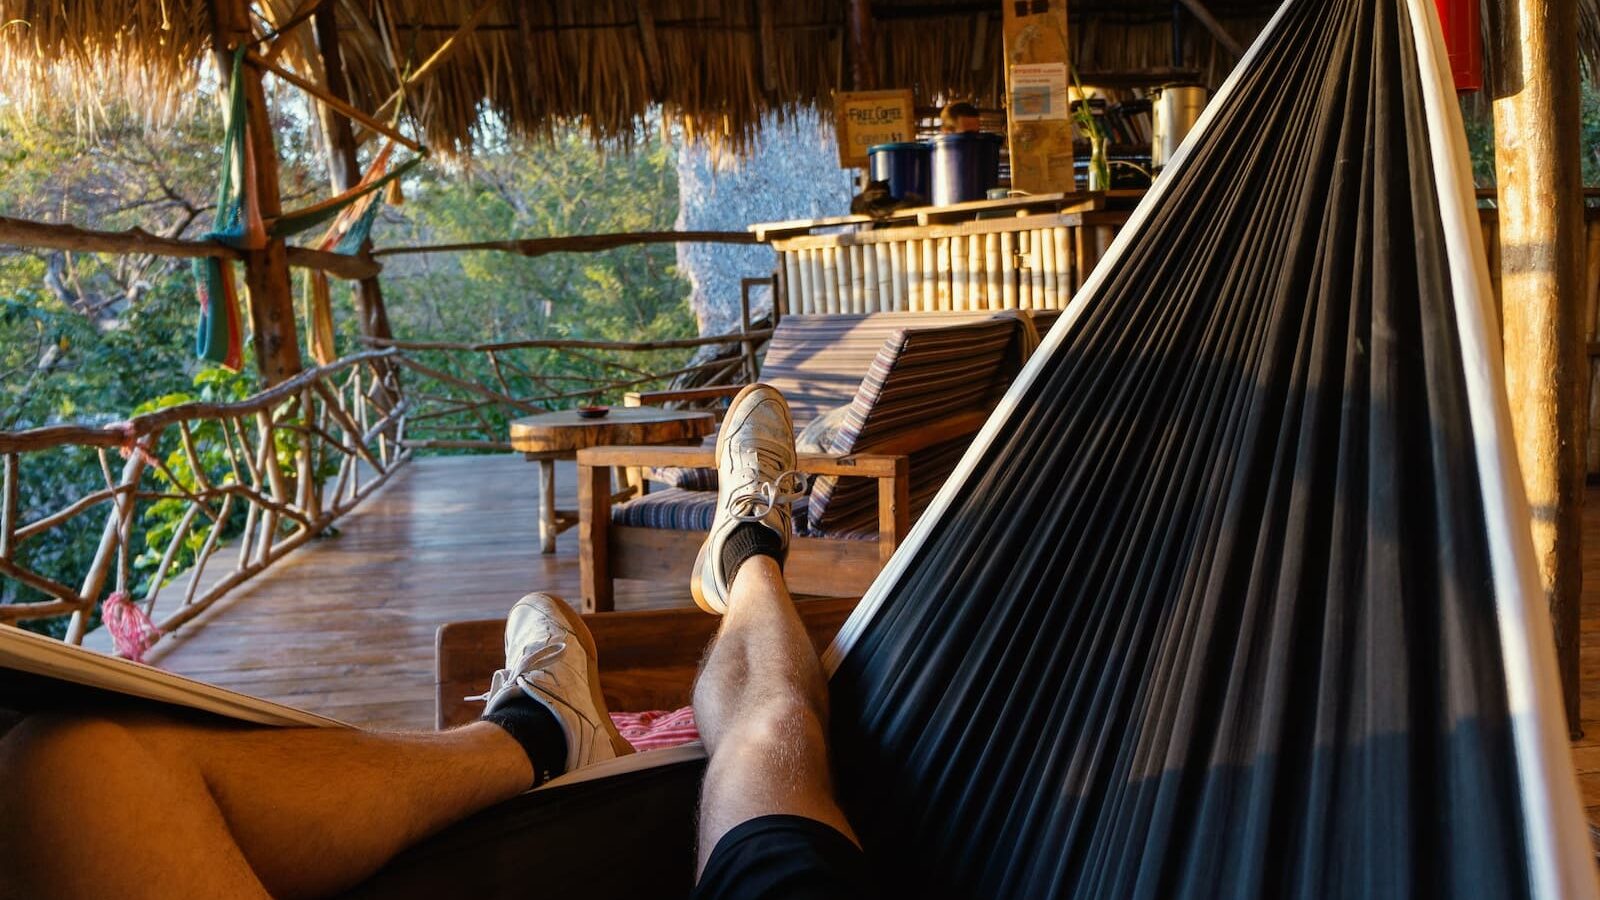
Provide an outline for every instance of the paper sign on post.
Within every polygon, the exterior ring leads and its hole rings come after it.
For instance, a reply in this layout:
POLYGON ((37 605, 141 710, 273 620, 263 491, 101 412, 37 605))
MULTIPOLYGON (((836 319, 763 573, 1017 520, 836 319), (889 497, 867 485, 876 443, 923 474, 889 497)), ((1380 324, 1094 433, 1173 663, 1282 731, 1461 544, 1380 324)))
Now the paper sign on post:
POLYGON ((1070 100, 1067 87, 1067 67, 1065 63, 1039 63, 1035 64, 1019 64, 1011 67, 1011 112, 1013 121, 1063 121, 1069 119, 1070 100))
POLYGON ((836 127, 841 168, 856 168, 868 166, 868 148, 880 144, 915 140, 915 109, 912 91, 907 89, 860 92, 842 92, 835 95, 836 127))

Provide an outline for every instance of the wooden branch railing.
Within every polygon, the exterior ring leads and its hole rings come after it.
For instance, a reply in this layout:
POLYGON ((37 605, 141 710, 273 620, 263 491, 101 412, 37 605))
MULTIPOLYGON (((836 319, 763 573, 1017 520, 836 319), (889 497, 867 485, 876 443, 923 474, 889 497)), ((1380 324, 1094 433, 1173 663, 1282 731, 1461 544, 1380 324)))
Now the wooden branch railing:
MULTIPOLYGON (((145 254, 182 258, 214 257, 235 260, 243 258, 242 251, 215 241, 201 241, 162 237, 137 228, 120 231, 91 230, 69 225, 42 223, 0 216, 0 245, 6 245, 113 254, 145 254)), ((369 258, 342 254, 291 245, 287 250, 288 263, 292 266, 322 271, 342 278, 359 280, 374 277, 382 270, 382 265, 369 258)))
POLYGON ((448 450, 511 450, 508 435, 510 419, 578 405, 621 403, 629 392, 672 384, 696 386, 739 383, 753 377, 745 345, 758 346, 772 334, 770 328, 725 335, 650 341, 602 341, 546 339, 480 343, 367 339, 368 345, 400 351, 394 363, 406 371, 407 396, 413 405, 405 447, 448 450), (692 351, 718 345, 724 350, 710 358, 696 357, 692 351))
MULTIPOLYGON (((150 639, 173 631, 319 533, 377 489, 411 454, 403 445, 409 407, 393 371, 397 350, 372 350, 318 368, 238 403, 183 403, 107 427, 56 426, 0 435, 0 575, 18 582, 44 598, 0 606, 0 623, 71 615, 63 638, 79 644, 106 589, 148 616, 156 628, 150 639), (30 456, 74 450, 90 454, 99 462, 100 486, 84 496, 26 521, 19 499, 30 456), (88 570, 71 585, 31 563, 29 551, 41 534, 100 520, 98 542, 88 570), (122 455, 120 470, 113 472, 112 452, 122 455), (135 535, 146 538, 142 556, 135 535)), ((118 647, 136 657, 147 647, 118 647)))
POLYGON ((587 403, 621 402, 628 391, 672 385, 683 387, 736 383, 750 377, 745 346, 766 340, 770 330, 751 330, 729 335, 649 341, 528 340, 486 344, 374 340, 378 347, 326 365, 235 403, 184 402, 108 426, 59 425, 0 435, 0 623, 65 618, 57 632, 70 643, 82 643, 101 604, 116 598, 119 617, 131 604, 152 626, 137 645, 119 640, 118 651, 135 657, 326 529, 384 483, 417 449, 508 450, 508 422, 515 417, 587 403), (39 473, 74 469, 50 454, 79 454, 93 482, 70 488, 77 495, 41 502, 22 489, 39 473), (93 546, 92 560, 80 572, 51 555, 76 540, 93 546), (711 345, 720 352, 694 354, 711 345))

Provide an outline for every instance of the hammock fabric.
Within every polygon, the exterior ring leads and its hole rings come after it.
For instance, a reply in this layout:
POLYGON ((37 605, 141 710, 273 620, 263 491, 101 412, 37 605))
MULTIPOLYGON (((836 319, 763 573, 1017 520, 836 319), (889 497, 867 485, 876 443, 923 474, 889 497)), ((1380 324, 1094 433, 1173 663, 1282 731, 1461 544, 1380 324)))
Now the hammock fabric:
MULTIPOLYGON (((1432 0, 1288 0, 1257 42, 830 649, 835 761, 843 800, 882 879, 898 896, 996 898, 1226 898, 1596 897, 1595 871, 1578 802, 1502 384, 1494 317, 1459 118, 1432 0)), ((560 809, 568 839, 529 829, 514 839, 576 861, 575 840, 606 844, 639 820, 693 822, 682 802, 604 825, 607 777, 587 773, 597 806, 585 806, 583 783, 518 800, 515 815, 560 809)), ((385 874, 407 873, 464 832, 451 832, 385 874)))

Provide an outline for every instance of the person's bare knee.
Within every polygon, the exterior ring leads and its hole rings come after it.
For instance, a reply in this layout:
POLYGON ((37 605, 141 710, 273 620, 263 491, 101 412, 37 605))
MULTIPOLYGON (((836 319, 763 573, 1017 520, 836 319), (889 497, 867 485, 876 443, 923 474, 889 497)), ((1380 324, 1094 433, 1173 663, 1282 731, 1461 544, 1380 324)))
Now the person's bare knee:
POLYGON ((113 718, 41 714, 26 718, 0 740, 0 858, 0 896, 59 897, 85 896, 250 897, 265 895, 232 841, 197 772, 153 753, 133 728, 113 718), (192 884, 176 885, 168 882, 181 859, 163 859, 163 849, 210 859, 210 868, 195 871, 192 884), (81 853, 85 841, 91 841, 93 853, 81 853))

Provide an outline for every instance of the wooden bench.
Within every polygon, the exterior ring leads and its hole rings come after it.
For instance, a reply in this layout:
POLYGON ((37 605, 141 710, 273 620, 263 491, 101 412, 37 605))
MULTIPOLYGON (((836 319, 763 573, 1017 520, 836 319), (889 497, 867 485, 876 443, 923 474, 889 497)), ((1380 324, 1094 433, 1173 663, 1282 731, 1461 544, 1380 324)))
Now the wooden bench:
MULTIPOLYGON (((722 620, 695 608, 585 614, 583 618, 595 637, 602 687, 607 705, 613 711, 669 710, 689 706, 694 678, 705 649, 722 620)), ((504 666, 504 618, 456 622, 441 626, 436 633, 436 727, 443 729, 472 722, 481 714, 483 703, 464 699, 485 692, 493 673, 504 666)), ((856 604, 856 599, 805 600, 796 604, 819 653, 828 645, 856 604)))

